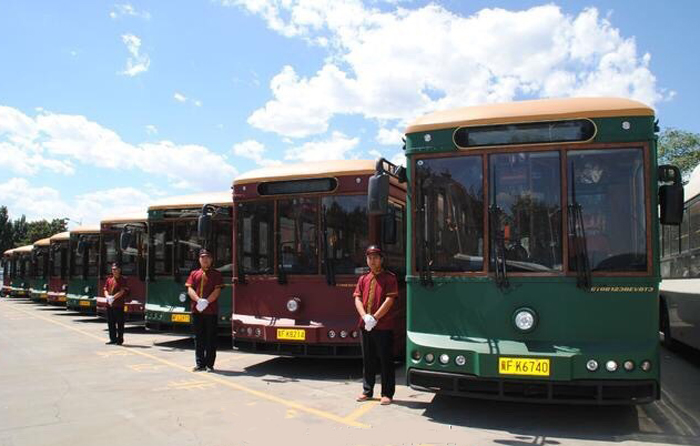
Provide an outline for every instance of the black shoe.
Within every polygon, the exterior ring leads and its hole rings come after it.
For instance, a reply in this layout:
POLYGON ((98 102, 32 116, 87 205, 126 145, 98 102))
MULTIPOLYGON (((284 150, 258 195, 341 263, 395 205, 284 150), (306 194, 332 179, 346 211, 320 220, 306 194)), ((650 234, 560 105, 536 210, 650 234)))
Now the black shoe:
POLYGON ((192 371, 195 372, 205 371, 206 370, 205 367, 201 366, 197 366, 193 367, 192 371))
POLYGON ((111 340, 105 343, 106 345, 110 345, 117 344, 117 341, 113 341, 111 340))
POLYGON ((123 340, 119 340, 115 343, 118 345, 122 345, 124 341, 123 340))
POLYGON ((214 372, 214 368, 209 366, 207 368, 206 366, 206 371, 209 372, 214 372))

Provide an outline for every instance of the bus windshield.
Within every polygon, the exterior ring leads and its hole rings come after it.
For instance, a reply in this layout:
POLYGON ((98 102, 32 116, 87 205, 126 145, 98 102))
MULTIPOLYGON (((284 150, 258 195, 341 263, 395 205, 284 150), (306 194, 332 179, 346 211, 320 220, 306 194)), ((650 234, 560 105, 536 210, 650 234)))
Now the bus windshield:
POLYGON ((153 272, 157 275, 172 275, 172 265, 173 227, 171 223, 153 223, 150 227, 152 228, 150 232, 151 234, 153 258, 153 272))
MULTIPOLYGON (((228 276, 232 275, 232 229, 232 221, 230 220, 214 220, 214 226, 213 224, 214 234, 213 246, 214 250, 214 268, 221 272, 224 276, 228 276)), ((197 268, 199 267, 199 263, 197 263, 197 268)))
POLYGON ((336 274, 358 274, 366 269, 366 261, 363 252, 368 243, 369 237, 368 231, 369 223, 367 209, 367 195, 354 195, 352 196, 335 196, 325 197, 321 199, 322 211, 322 228, 325 232, 327 255, 328 261, 333 262, 333 269, 336 274))
POLYGON ((278 201, 278 225, 280 236, 279 245, 281 261, 281 266, 286 273, 299 274, 318 274, 318 249, 317 245, 318 235, 317 231, 318 211, 318 200, 306 198, 293 198, 278 201))
POLYGON ((175 261, 177 272, 182 275, 187 275, 192 271, 199 268, 199 264, 198 259, 199 251, 202 247, 198 236, 197 223, 196 219, 187 221, 177 222, 175 225, 176 238, 175 253, 176 260, 175 261))
POLYGON ((417 251, 416 265, 422 270, 429 267, 434 271, 449 272, 467 272, 483 270, 484 241, 483 163, 481 155, 471 156, 423 159, 416 162, 416 171, 417 191, 419 191, 417 221, 417 251))
POLYGON ((237 209, 237 231, 239 235, 238 250, 239 266, 245 274, 274 274, 274 221, 274 201, 261 202, 239 203, 237 209))
POLYGON ((52 254, 51 261, 51 275, 55 277, 63 276, 63 264, 65 260, 66 243, 59 243, 57 244, 52 244, 51 247, 52 254))
MULTIPOLYGON (((509 272, 545 272, 562 270, 561 215, 561 189, 559 152, 525 152, 490 155, 489 160, 489 203, 494 211, 489 218, 496 219, 494 226, 503 238, 506 265, 509 272)), ((491 269, 495 269, 495 243, 491 243, 491 269)))
MULTIPOLYGON (((579 204, 583 219, 589 263, 592 271, 622 272, 647 271, 647 234, 643 151, 639 149, 610 149, 608 150, 584 150, 568 152, 569 204, 579 204)), ((576 270, 576 262, 571 251, 569 263, 572 270, 576 270)))
POLYGON ((129 246, 126 251, 119 253, 119 246, 121 234, 113 232, 103 233, 103 252, 104 260, 102 263, 102 274, 106 276, 111 275, 111 267, 114 262, 119 262, 122 270, 122 274, 127 276, 137 274, 137 261, 140 232, 136 231, 131 238, 129 246))

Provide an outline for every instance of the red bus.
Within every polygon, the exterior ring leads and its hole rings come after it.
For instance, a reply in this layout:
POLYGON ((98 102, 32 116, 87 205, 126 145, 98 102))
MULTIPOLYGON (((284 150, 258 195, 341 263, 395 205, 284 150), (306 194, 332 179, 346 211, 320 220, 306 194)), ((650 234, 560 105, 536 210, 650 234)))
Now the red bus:
POLYGON ((70 236, 70 232, 66 231, 50 237, 50 251, 49 249, 50 263, 49 280, 47 298, 47 303, 54 305, 61 305, 65 307, 68 283, 68 255, 70 236))
MULTIPOLYGON (((369 177, 375 172, 375 161, 348 160, 272 167, 253 171, 238 177, 234 182, 234 306, 232 319, 233 343, 238 350, 277 355, 343 357, 361 357, 358 317, 352 295, 359 277, 368 271, 364 251, 369 244, 381 244, 385 253, 385 265, 398 276, 402 294, 405 287, 403 282, 405 267, 405 186, 392 181, 390 189, 391 213, 386 217, 370 217, 367 211, 367 191, 369 177)), ((397 355, 403 354, 405 341, 405 316, 395 329, 397 355)), ((403 316, 403 295, 398 310, 403 316)))
POLYGON ((145 312, 146 294, 147 250, 148 233, 147 228, 147 215, 144 211, 101 220, 100 259, 100 272, 98 282, 96 305, 97 313, 100 317, 106 318, 107 308, 107 303, 102 291, 105 285, 106 280, 111 274, 111 267, 114 262, 118 262, 121 266, 123 275, 129 288, 129 294, 125 300, 125 320, 130 321, 143 321, 145 312))

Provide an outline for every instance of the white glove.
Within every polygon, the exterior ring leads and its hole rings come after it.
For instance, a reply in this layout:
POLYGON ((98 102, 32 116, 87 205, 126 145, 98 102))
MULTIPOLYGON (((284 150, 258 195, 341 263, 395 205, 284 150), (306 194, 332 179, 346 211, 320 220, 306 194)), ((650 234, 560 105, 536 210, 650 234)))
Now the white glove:
POLYGON ((114 300, 115 300, 113 296, 108 296, 107 298, 107 302, 109 306, 112 306, 114 302, 114 300))
POLYGON ((377 322, 375 318, 371 315, 370 314, 366 314, 363 318, 365 325, 365 330, 370 331, 376 326, 377 322))
POLYGON ((204 311, 207 307, 209 303, 206 299, 201 298, 197 301, 196 306, 196 308, 200 313, 204 311))

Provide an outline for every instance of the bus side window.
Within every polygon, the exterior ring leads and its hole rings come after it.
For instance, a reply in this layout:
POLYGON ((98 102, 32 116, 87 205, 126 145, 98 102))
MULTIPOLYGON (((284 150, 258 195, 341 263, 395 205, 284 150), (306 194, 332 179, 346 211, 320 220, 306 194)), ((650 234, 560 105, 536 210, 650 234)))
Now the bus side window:
POLYGON ((404 206, 390 202, 390 206, 394 209, 394 213, 396 218, 396 230, 397 232, 396 243, 390 244, 384 243, 383 249, 385 252, 385 264, 388 269, 402 278, 405 273, 405 239, 406 235, 405 222, 405 210, 404 206))

